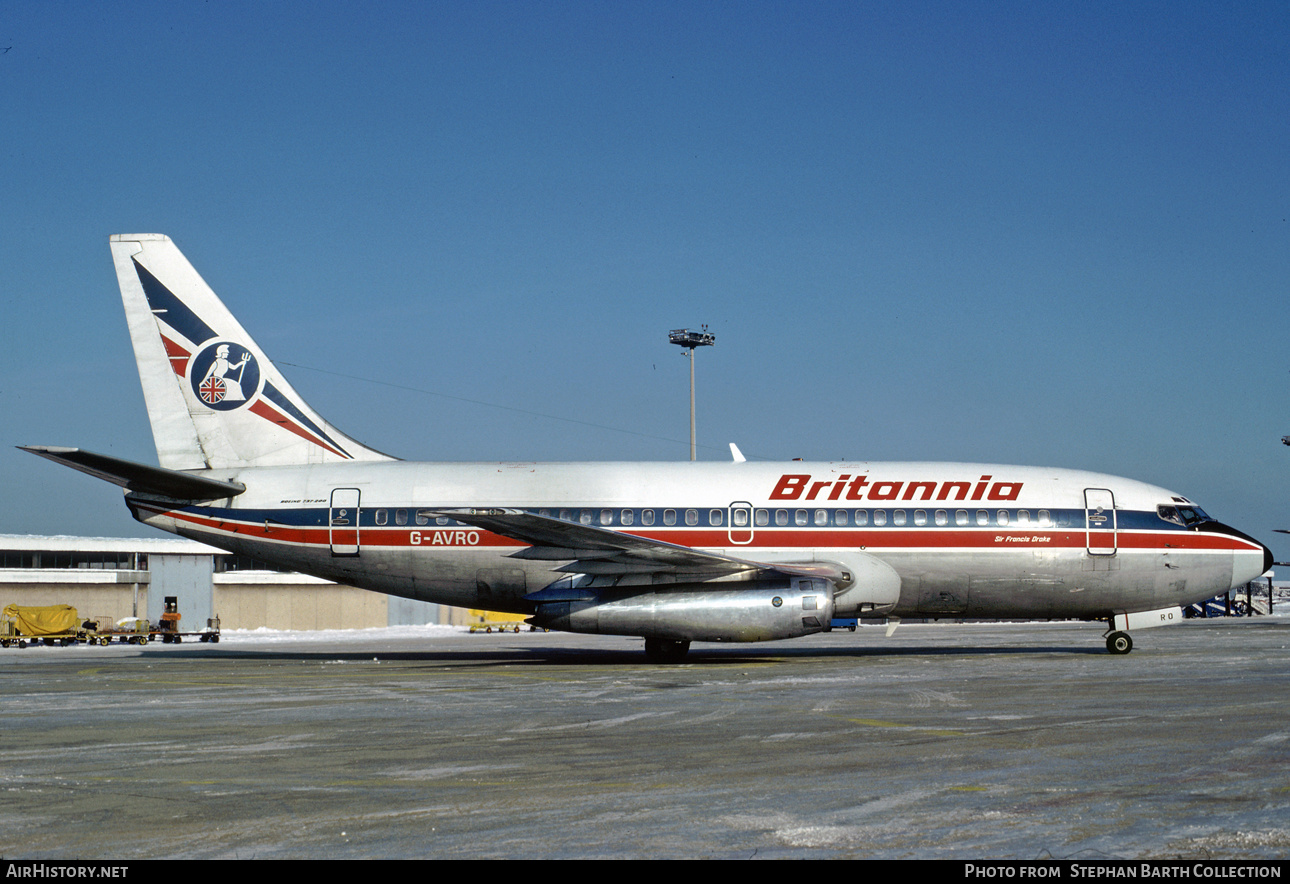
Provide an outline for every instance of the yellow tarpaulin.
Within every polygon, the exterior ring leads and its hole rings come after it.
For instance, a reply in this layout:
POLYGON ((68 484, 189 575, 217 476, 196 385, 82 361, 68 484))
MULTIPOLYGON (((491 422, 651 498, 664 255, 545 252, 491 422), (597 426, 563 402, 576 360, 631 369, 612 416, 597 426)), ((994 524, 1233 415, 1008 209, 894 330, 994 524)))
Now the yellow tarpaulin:
POLYGON ((19 635, 35 637, 76 632, 79 627, 80 621, 76 608, 67 605, 58 605, 38 607, 32 606, 21 606, 10 604, 3 609, 3 616, 14 619, 19 635))

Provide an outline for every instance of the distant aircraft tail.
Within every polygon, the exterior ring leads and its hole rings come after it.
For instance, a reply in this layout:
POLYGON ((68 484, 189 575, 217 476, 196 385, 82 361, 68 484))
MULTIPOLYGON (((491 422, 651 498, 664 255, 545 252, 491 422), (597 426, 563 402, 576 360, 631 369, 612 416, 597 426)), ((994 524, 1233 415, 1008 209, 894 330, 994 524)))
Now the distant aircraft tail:
POLYGON ((160 465, 171 470, 216 469, 250 466, 294 465, 329 462, 395 460, 359 443, 332 427, 302 400, 168 237, 158 234, 111 235, 110 243, 160 465))

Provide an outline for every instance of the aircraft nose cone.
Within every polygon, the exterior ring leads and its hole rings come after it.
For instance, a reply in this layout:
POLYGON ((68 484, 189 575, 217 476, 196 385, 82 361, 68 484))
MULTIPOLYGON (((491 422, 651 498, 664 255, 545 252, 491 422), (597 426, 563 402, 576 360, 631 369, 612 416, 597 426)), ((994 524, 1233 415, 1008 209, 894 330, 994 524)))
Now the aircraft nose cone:
POLYGON ((1249 535, 1226 524, 1214 523, 1211 527, 1215 530, 1243 540, 1257 547, 1262 553, 1261 559, 1257 559, 1251 554, 1256 551, 1250 549, 1249 553, 1237 552, 1234 562, 1233 585, 1235 586, 1255 580, 1274 566, 1274 555, 1268 547, 1249 535), (1256 573, 1253 569, 1261 566, 1256 573))
POLYGON ((1240 536, 1259 546, 1262 551, 1262 570, 1257 574, 1252 576, 1246 581, 1255 579, 1270 570, 1274 564, 1274 556, 1270 548, 1253 538, 1235 531, 1240 536))

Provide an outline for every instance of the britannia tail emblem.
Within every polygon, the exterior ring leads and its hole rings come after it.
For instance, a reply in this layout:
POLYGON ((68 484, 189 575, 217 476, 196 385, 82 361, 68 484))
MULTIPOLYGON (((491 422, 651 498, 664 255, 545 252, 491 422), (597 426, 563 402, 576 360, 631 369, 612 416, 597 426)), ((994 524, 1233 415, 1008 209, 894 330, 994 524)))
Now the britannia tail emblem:
POLYGON ((246 348, 226 342, 218 342, 203 348, 193 360, 190 373, 190 378, 194 392, 203 404, 214 410, 232 410, 246 403, 258 390, 260 377, 258 366, 254 357, 246 348))

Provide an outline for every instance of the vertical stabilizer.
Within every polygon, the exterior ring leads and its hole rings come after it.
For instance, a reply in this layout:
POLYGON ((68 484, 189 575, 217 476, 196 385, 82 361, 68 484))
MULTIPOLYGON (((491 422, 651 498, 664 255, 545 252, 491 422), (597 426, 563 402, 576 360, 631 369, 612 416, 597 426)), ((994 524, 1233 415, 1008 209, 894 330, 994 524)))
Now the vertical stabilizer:
POLYGON ((302 400, 168 237, 158 234, 112 235, 110 243, 159 460, 161 467, 180 470, 394 459, 366 447, 332 427, 302 400))

